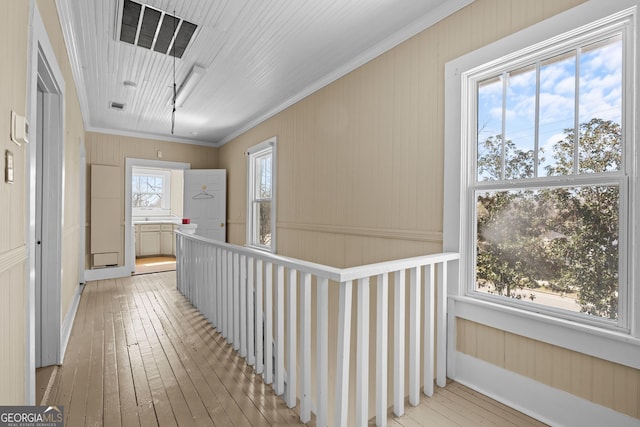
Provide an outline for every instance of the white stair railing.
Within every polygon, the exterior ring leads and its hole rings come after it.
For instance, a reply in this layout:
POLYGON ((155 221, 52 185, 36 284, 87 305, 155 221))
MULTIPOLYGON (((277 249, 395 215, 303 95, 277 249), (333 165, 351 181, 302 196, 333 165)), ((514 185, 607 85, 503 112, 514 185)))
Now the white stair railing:
POLYGON ((314 411, 317 426, 367 425, 369 418, 369 392, 375 388, 375 416, 377 426, 386 426, 389 401, 387 389, 389 347, 388 338, 390 312, 393 317, 393 335, 392 400, 394 415, 404 415, 405 375, 409 378, 408 390, 409 404, 419 404, 421 381, 425 396, 434 395, 433 374, 435 370, 437 386, 446 386, 447 264, 459 258, 458 253, 441 253, 349 268, 340 269, 219 242, 176 231, 177 288, 208 320, 239 353, 292 409, 298 405, 301 421, 309 422, 314 411), (370 296, 374 291, 376 295, 375 367, 369 364, 370 324, 370 296), (337 285, 337 327, 330 331, 330 289, 337 285), (357 292, 356 311, 356 337, 351 337, 354 286, 357 292), (329 347, 336 349, 335 372, 329 372, 329 347), (355 411, 349 419, 349 396, 355 396, 355 411), (393 307, 389 307, 390 278, 394 289, 393 307), (329 378, 335 378, 335 396, 329 393, 329 378), (316 323, 312 329, 313 297, 314 291, 316 323), (356 351, 356 366, 350 366, 351 351, 356 351), (375 369, 375 384, 369 384, 371 369, 375 369), (408 304, 409 326, 406 332, 405 308, 408 304), (355 369, 355 385, 351 385, 350 369, 355 369), (315 339, 316 360, 310 357, 315 339), (315 378, 315 396, 312 402, 312 382, 315 378), (405 352, 410 363, 405 367, 405 352), (421 367, 425 377, 419 378, 421 367), (407 301, 407 278, 409 289, 407 301))

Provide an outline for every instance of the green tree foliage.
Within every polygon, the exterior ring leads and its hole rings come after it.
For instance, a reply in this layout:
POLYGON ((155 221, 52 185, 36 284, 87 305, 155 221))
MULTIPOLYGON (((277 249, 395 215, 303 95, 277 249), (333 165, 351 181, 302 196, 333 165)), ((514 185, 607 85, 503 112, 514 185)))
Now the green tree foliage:
MULTIPOLYGON (((576 293, 581 312, 613 319, 617 318, 618 302, 619 188, 613 185, 551 188, 531 190, 493 191, 479 194, 477 204, 477 255, 476 278, 479 287, 487 287, 489 292, 514 298, 535 298, 527 289, 537 288, 543 282, 558 293, 576 293)), ((619 170, 621 159, 621 131, 619 123, 597 119, 593 119, 579 126, 578 174, 600 173, 619 170)), ((533 177, 534 152, 521 150, 508 140, 502 145, 502 137, 489 137, 479 145, 478 174, 484 180, 499 180, 503 174, 502 161, 504 148, 504 177, 511 180, 533 177)), ((545 168, 548 176, 571 175, 576 172, 574 167, 576 134, 573 129, 567 129, 565 136, 552 147, 553 163, 545 168)))

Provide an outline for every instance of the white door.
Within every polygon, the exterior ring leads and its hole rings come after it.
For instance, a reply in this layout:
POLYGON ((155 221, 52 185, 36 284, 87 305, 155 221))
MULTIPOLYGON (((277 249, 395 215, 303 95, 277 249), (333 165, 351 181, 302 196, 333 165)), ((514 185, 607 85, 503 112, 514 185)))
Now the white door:
POLYGON ((192 224, 197 224, 196 234, 205 237, 220 241, 226 241, 226 170, 184 170, 184 193, 183 218, 189 218, 192 224))

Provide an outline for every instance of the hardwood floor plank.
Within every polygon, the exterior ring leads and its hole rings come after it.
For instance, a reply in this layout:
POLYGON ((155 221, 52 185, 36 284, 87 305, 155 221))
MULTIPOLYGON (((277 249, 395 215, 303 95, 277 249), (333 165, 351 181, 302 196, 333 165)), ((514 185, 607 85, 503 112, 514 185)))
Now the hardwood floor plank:
MULTIPOLYGON (((200 346, 193 351, 187 350, 194 346, 194 340, 188 338, 194 334, 185 329, 178 318, 168 317, 167 307, 160 306, 158 302, 149 300, 148 304, 154 308, 157 329, 163 331, 166 337, 162 340, 167 351, 175 353, 180 351, 188 364, 188 357, 192 356, 199 372, 192 376, 198 380, 198 389, 203 395, 203 400, 210 401, 207 395, 214 394, 213 390, 226 389, 213 370, 207 368, 210 364, 200 355, 208 352, 200 346)), ((213 413, 219 416, 221 411, 228 414, 228 420, 235 425, 252 425, 247 416, 231 399, 223 394, 217 396, 219 408, 214 404, 208 408, 213 413)), ((213 418, 215 423, 225 425, 225 421, 213 418)), ((267 420, 261 419, 253 420, 259 424, 264 424, 267 420)))
MULTIPOLYGON (((120 412, 121 422, 123 427, 136 427, 140 425, 136 401, 136 397, 133 377, 128 350, 125 327, 123 323, 122 304, 123 297, 116 284, 112 299, 114 330, 114 343, 116 358, 118 385, 118 395, 120 407, 120 412)), ((105 413, 105 420, 112 416, 105 413)))
POLYGON ((148 382, 140 349, 140 342, 146 339, 144 332, 141 328, 138 312, 130 290, 126 290, 128 296, 121 303, 126 304, 126 308, 123 312, 124 316, 123 321, 124 321, 127 340, 128 353, 134 385, 138 413, 141 426, 149 426, 158 425, 153 400, 148 382))
MULTIPOLYGON (((265 385, 261 376, 254 374, 253 368, 247 365, 233 349, 229 343, 198 315, 191 317, 195 323, 194 327, 205 342, 210 342, 212 346, 218 346, 214 351, 219 363, 224 363, 226 368, 221 374, 223 379, 234 387, 231 391, 239 405, 247 405, 246 398, 250 399, 271 422, 276 423, 281 422, 288 423, 298 419, 297 414, 280 420, 282 412, 287 409, 283 400, 275 395, 270 387, 265 385), (259 399, 253 399, 253 389, 256 385, 260 388, 259 399), (247 383, 242 380, 242 374, 246 379, 247 383), (237 384, 243 385, 238 389, 237 384)), ((183 301, 180 310, 195 310, 187 301, 183 301)))
POLYGON ((103 385, 104 407, 104 424, 111 426, 118 427, 122 426, 118 378, 118 368, 117 361, 115 331, 112 300, 113 298, 113 289, 107 289, 103 297, 104 309, 104 371, 103 385))
MULTIPOLYGON (((214 370, 218 370, 217 374, 224 384, 228 391, 234 398, 235 403, 247 414, 257 408, 262 416, 266 418, 269 423, 287 423, 299 421, 298 415, 291 411, 289 416, 282 417, 281 412, 290 411, 281 399, 274 394, 270 387, 266 387, 262 381, 262 378, 253 374, 252 368, 248 367, 228 343, 201 317, 188 301, 183 300, 178 308, 182 312, 190 312, 194 315, 188 317, 190 325, 196 330, 205 346, 209 348, 218 359, 213 366, 214 370), (252 394, 256 384, 260 387, 257 399, 253 399, 252 394), (246 372, 238 368, 239 364, 249 368, 246 372), (250 405, 250 401, 254 402, 255 408, 250 405)), ((263 421, 259 418, 251 421, 254 425, 263 421)))
MULTIPOLYGON (((78 326, 81 326, 76 333, 75 338, 79 345, 83 347, 86 353, 77 355, 79 356, 76 360, 71 387, 68 406, 65 407, 65 414, 66 422, 70 425, 85 425, 85 421, 89 386, 88 380, 90 359, 93 353, 92 344, 93 346, 92 334, 87 331, 93 331, 94 320, 93 315, 87 315, 86 320, 78 326)), ((96 288, 100 282, 98 282, 95 287, 85 288, 86 293, 83 296, 87 304, 87 310, 92 313, 95 311, 96 293, 96 288)))
POLYGON ((91 343, 91 355, 89 363, 89 370, 87 380, 87 389, 85 423, 86 426, 98 426, 102 424, 104 396, 104 371, 105 361, 104 342, 105 338, 104 311, 105 306, 104 299, 104 289, 105 285, 102 281, 95 290, 95 301, 93 317, 93 333, 87 336, 91 343))

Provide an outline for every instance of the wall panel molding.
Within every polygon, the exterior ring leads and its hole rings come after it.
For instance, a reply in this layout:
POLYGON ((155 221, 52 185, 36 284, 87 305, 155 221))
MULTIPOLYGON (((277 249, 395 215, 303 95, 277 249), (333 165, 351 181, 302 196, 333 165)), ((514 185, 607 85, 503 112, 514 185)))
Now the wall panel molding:
POLYGON ((27 248, 26 244, 21 246, 0 254, 0 273, 7 271, 16 266, 26 261, 27 257, 27 248))
POLYGON ((442 243, 442 232, 438 231, 412 230, 385 229, 381 228, 360 227, 336 225, 278 222, 277 227, 279 229, 316 232, 334 234, 350 235, 362 237, 381 238, 412 241, 436 243, 442 243))

